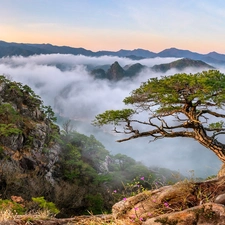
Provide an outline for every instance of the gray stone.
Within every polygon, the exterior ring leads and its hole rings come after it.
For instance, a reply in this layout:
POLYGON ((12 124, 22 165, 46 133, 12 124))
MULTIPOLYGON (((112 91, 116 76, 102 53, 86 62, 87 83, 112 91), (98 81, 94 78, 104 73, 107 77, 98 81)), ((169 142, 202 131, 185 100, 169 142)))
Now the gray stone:
POLYGON ((216 203, 225 205, 225 194, 221 194, 217 196, 214 201, 216 203))
POLYGON ((169 213, 171 214, 166 214, 152 218, 146 220, 142 225, 157 225, 164 224, 185 225, 225 225, 225 207, 221 205, 213 203, 208 203, 206 204, 205 204, 188 209, 179 212, 169 213))

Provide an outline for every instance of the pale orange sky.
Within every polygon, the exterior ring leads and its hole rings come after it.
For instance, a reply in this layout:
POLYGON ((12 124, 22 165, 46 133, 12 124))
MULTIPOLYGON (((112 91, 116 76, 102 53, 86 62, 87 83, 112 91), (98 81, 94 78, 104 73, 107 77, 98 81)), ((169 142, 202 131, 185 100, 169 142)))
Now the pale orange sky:
POLYGON ((221 53, 225 53, 225 29, 225 16, 222 9, 225 7, 225 1, 219 0, 212 1, 208 0, 201 0, 197 1, 189 0, 182 2, 177 0, 167 1, 142 0, 138 1, 130 0, 99 0, 95 1, 89 0, 83 1, 75 0, 71 1, 67 0, 63 1, 55 0, 33 0, 32 3, 28 0, 8 0, 1 3, 0 14, 1 23, 0 26, 0 40, 9 42, 30 43, 50 43, 56 45, 63 45, 77 47, 82 47, 93 51, 104 50, 111 50, 116 51, 122 49, 132 49, 141 48, 156 52, 159 52, 167 48, 174 47, 181 49, 186 49, 197 52, 204 53, 215 51, 221 53))

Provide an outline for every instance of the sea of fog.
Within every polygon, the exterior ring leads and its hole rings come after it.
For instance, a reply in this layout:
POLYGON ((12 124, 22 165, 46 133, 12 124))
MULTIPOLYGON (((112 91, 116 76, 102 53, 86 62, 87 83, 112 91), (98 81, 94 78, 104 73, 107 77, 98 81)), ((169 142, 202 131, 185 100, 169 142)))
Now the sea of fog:
MULTIPOLYGON (((77 121, 75 128, 77 131, 87 135, 93 134, 112 154, 121 153, 130 156, 136 160, 143 162, 146 166, 157 166, 176 170, 188 176, 193 169, 196 177, 206 177, 217 173, 221 166, 220 160, 216 157, 214 153, 202 146, 197 142, 191 139, 182 138, 164 139, 149 143, 148 138, 137 139, 117 144, 116 140, 121 138, 121 136, 112 132, 113 127, 108 126, 101 128, 92 127, 91 123, 97 114, 101 113, 109 109, 120 109, 125 107, 122 101, 125 97, 129 95, 133 89, 139 87, 141 83, 152 77, 158 77, 166 75, 170 75, 179 72, 173 69, 164 74, 154 72, 150 69, 145 69, 132 79, 126 79, 116 82, 105 80, 95 80, 88 69, 103 65, 110 65, 116 61, 122 66, 138 63, 150 67, 157 64, 168 63, 176 60, 176 58, 159 58, 145 59, 137 61, 126 58, 113 57, 109 56, 97 57, 92 57, 57 54, 41 55, 26 57, 8 57, 0 59, 0 74, 3 74, 12 80, 29 85, 43 100, 46 105, 51 105, 55 112, 63 116, 77 121)), ((181 72, 191 73, 199 72, 189 68, 181 72)), ((225 70, 221 68, 222 73, 225 70)))

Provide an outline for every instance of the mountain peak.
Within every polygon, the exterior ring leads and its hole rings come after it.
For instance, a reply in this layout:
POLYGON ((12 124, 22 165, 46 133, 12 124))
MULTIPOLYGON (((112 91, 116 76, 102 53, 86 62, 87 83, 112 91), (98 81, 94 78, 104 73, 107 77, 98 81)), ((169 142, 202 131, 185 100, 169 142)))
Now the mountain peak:
POLYGON ((110 67, 108 71, 107 72, 107 77, 111 80, 118 80, 122 78, 123 78, 125 72, 124 70, 116 60, 110 67))
POLYGON ((206 63, 200 60, 194 60, 187 58, 183 58, 178 60, 177 60, 170 63, 164 64, 156 65, 152 67, 153 70, 159 72, 165 72, 169 70, 170 69, 175 68, 179 70, 182 70, 188 67, 197 68, 213 69, 215 68, 206 63))

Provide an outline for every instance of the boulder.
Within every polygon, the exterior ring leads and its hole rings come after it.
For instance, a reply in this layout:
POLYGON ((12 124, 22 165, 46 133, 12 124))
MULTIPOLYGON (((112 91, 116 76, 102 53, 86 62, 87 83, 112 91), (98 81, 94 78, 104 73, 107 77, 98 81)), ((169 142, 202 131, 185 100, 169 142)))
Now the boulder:
POLYGON ((216 197, 214 202, 216 203, 225 205, 225 194, 221 194, 216 197))
POLYGON ((225 201, 225 177, 218 178, 206 181, 198 182, 182 181, 170 186, 165 186, 155 190, 142 192, 135 196, 124 199, 113 206, 112 211, 113 217, 120 220, 124 219, 128 219, 132 222, 138 224, 152 225, 157 224, 185 225, 210 224, 225 224, 225 201))
POLYGON ((187 225, 224 225, 225 223, 225 207, 222 205, 214 203, 207 203, 202 205, 201 205, 188 209, 178 212, 176 212, 148 219, 144 222, 141 224, 146 225, 158 225, 162 224, 187 225))
POLYGON ((176 184, 169 186, 165 186, 155 190, 151 191, 145 191, 137 195, 123 200, 115 204, 112 209, 113 216, 116 218, 121 218, 128 217, 132 219, 142 218, 144 220, 148 218, 153 216, 157 216, 163 213, 172 212, 180 209, 181 208, 188 208, 187 205, 194 206, 197 204, 197 198, 192 194, 194 191, 194 184, 186 182, 180 182, 176 184))

